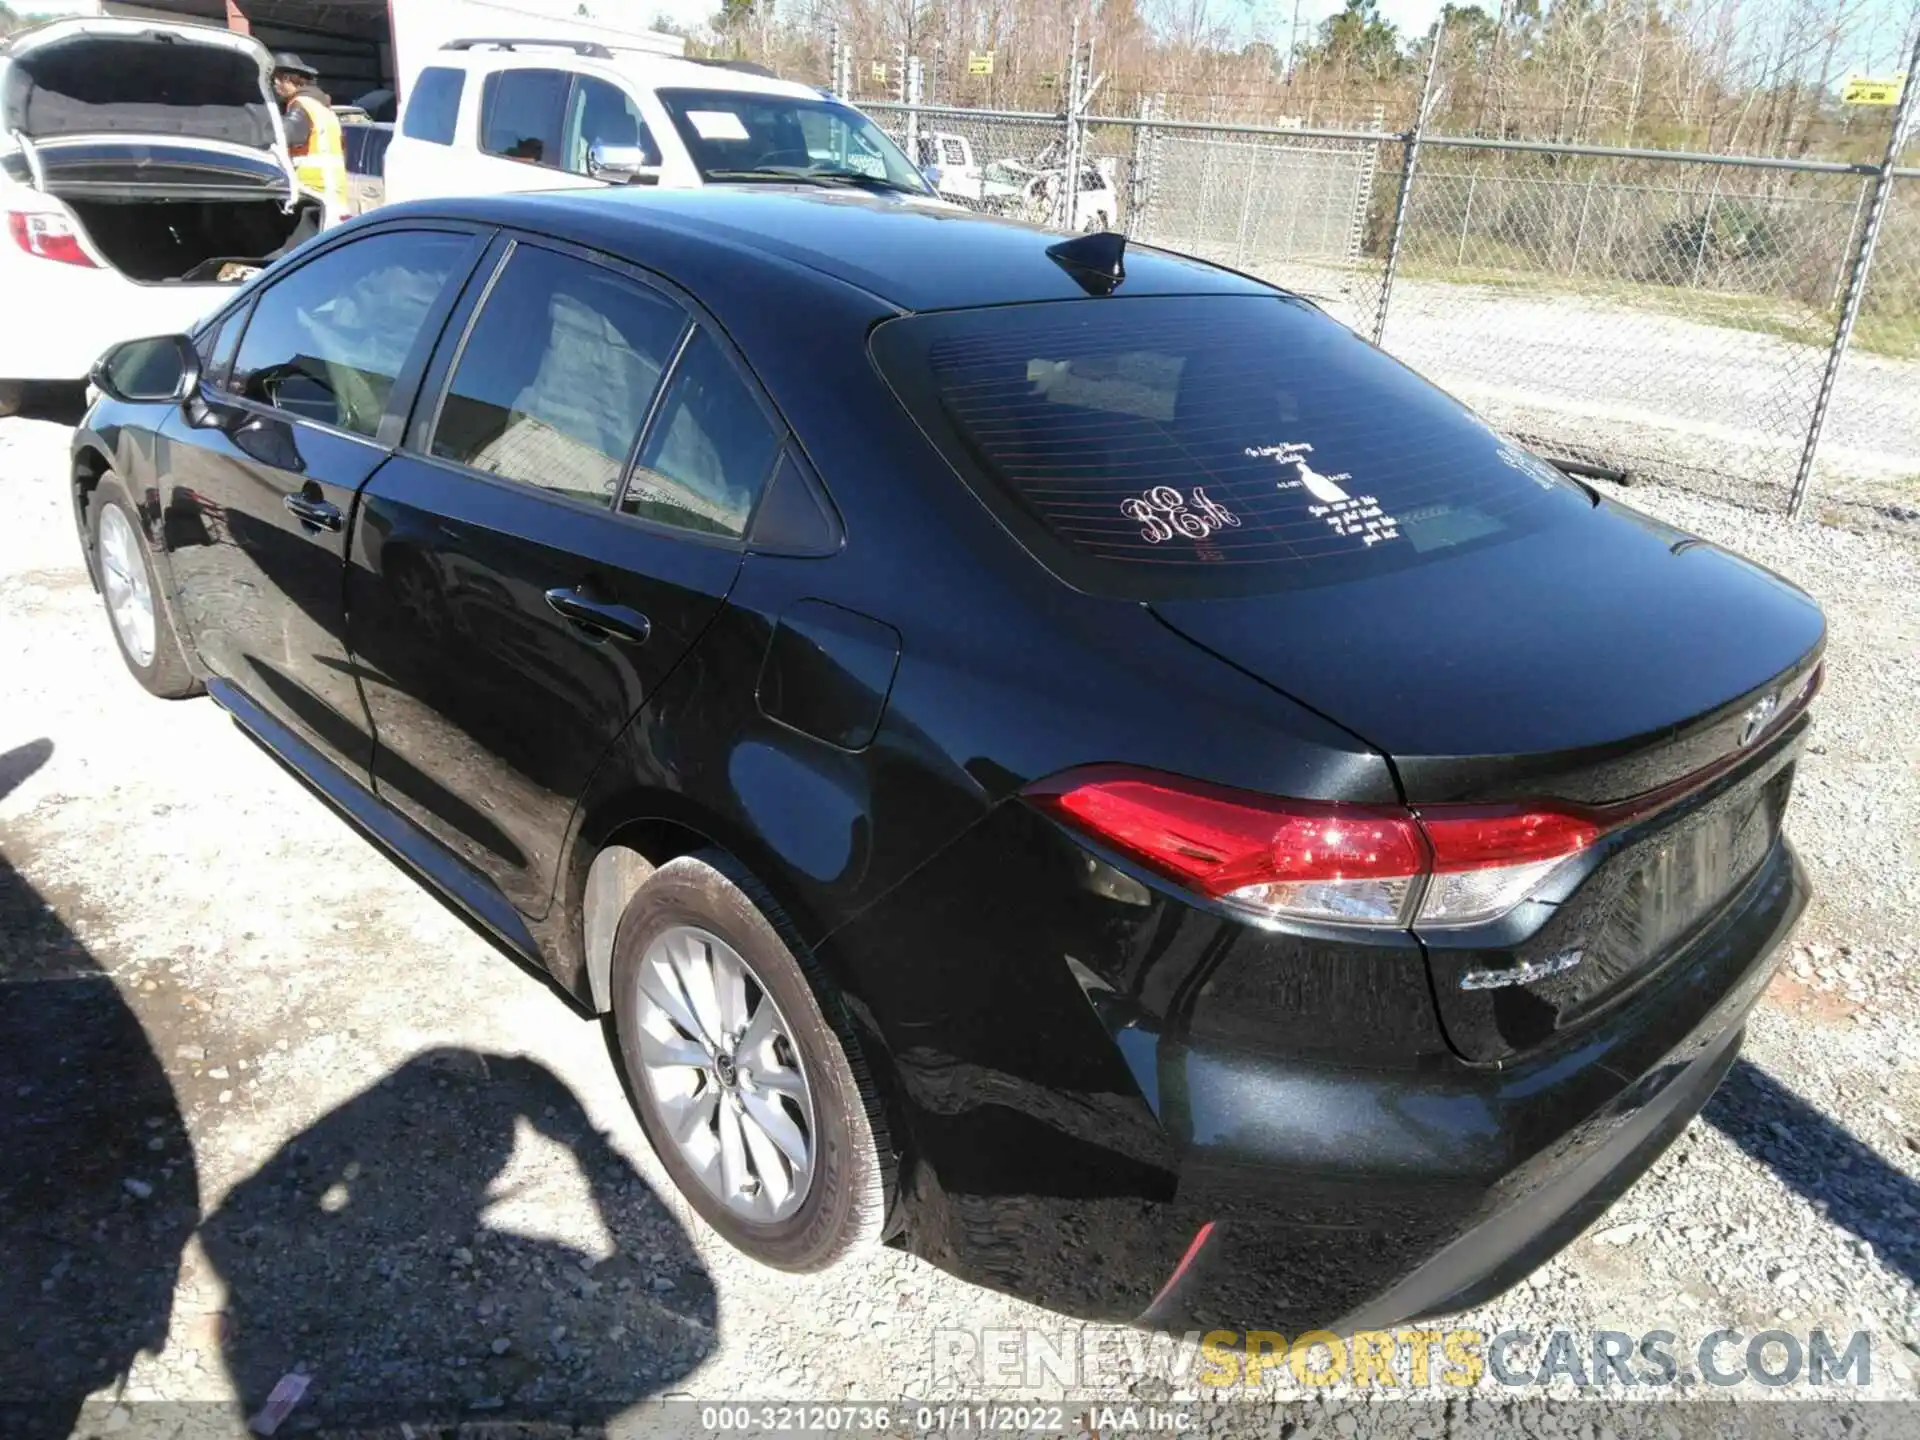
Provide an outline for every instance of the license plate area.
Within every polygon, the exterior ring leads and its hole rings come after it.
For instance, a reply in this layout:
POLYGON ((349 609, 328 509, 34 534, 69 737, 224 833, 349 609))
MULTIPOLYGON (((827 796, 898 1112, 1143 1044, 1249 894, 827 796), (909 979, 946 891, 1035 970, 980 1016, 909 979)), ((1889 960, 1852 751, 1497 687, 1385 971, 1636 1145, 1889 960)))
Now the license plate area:
POLYGON ((1495 1061, 1535 1050, 1640 991, 1726 918, 1777 842, 1791 789, 1799 745, 1786 740, 1742 774, 1695 794, 1611 837, 1586 871, 1559 883, 1548 880, 1538 900, 1524 903, 1496 925, 1479 932, 1423 932, 1442 1023, 1453 1048, 1470 1061, 1495 1061), (1483 982, 1488 974, 1510 978, 1490 987, 1483 982))
POLYGON ((1570 1023, 1603 1004, 1652 965, 1682 947, 1758 869, 1779 834, 1793 777, 1789 766, 1758 783, 1742 785, 1662 828, 1611 862, 1588 883, 1600 887, 1582 964, 1568 974, 1566 988, 1557 998, 1560 1024, 1570 1023))

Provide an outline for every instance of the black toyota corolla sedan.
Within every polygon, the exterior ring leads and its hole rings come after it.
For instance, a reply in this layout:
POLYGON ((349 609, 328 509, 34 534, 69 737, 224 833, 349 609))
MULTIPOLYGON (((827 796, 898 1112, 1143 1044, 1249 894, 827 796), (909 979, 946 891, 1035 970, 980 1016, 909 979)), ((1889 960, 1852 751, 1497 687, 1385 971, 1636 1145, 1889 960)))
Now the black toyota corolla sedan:
POLYGON ((1468 1307, 1516 1281, 1601 1213, 1706 1102, 1808 891, 1781 825, 1821 668, 1822 614, 1788 582, 1573 482, 1299 297, 1216 267, 1097 235, 1067 239, 901 197, 760 187, 505 197, 394 207, 329 233, 261 275, 192 335, 127 344, 104 358, 73 454, 73 503, 86 556, 129 668, 156 695, 206 694, 350 821, 587 1012, 605 1016, 641 1124, 673 1180, 720 1235, 771 1266, 814 1270, 884 1240, 964 1276, 1079 1315, 1177 1327, 1361 1328, 1468 1307))

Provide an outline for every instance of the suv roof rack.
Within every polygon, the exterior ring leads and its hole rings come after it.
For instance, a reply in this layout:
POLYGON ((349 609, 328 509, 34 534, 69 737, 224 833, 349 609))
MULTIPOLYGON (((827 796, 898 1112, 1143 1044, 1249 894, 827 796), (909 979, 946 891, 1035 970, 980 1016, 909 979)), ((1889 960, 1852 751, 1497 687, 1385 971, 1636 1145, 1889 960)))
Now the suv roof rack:
POLYGON ((550 37, 468 37, 445 42, 440 49, 448 51, 466 51, 481 47, 489 47, 512 51, 525 47, 570 50, 584 57, 600 59, 613 59, 613 51, 601 42, 550 37))

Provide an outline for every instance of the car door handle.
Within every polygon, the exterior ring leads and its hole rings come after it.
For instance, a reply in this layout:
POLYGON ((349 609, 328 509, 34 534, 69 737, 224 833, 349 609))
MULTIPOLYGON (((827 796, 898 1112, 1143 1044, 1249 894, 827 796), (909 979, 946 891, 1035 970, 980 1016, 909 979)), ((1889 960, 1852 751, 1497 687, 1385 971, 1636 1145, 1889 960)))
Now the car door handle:
POLYGON ((283 500, 285 507, 304 524, 336 532, 342 530, 344 517, 338 507, 322 499, 313 499, 297 492, 287 494, 283 500))
POLYGON ((630 607, 593 598, 578 587, 556 587, 545 591, 546 601, 553 610, 575 626, 596 638, 611 636, 635 645, 644 643, 650 635, 650 620, 630 607))

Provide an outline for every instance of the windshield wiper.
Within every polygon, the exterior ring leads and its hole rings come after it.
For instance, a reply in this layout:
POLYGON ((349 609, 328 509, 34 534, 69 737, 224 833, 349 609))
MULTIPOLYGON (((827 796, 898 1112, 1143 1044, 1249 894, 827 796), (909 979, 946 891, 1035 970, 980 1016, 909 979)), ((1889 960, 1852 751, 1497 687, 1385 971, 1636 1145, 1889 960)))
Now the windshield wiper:
POLYGON ((856 170, 828 170, 794 167, 763 167, 748 169, 717 169, 704 172, 706 179, 717 181, 756 181, 786 183, 814 183, 826 185, 846 185, 924 197, 931 192, 883 177, 856 170))

